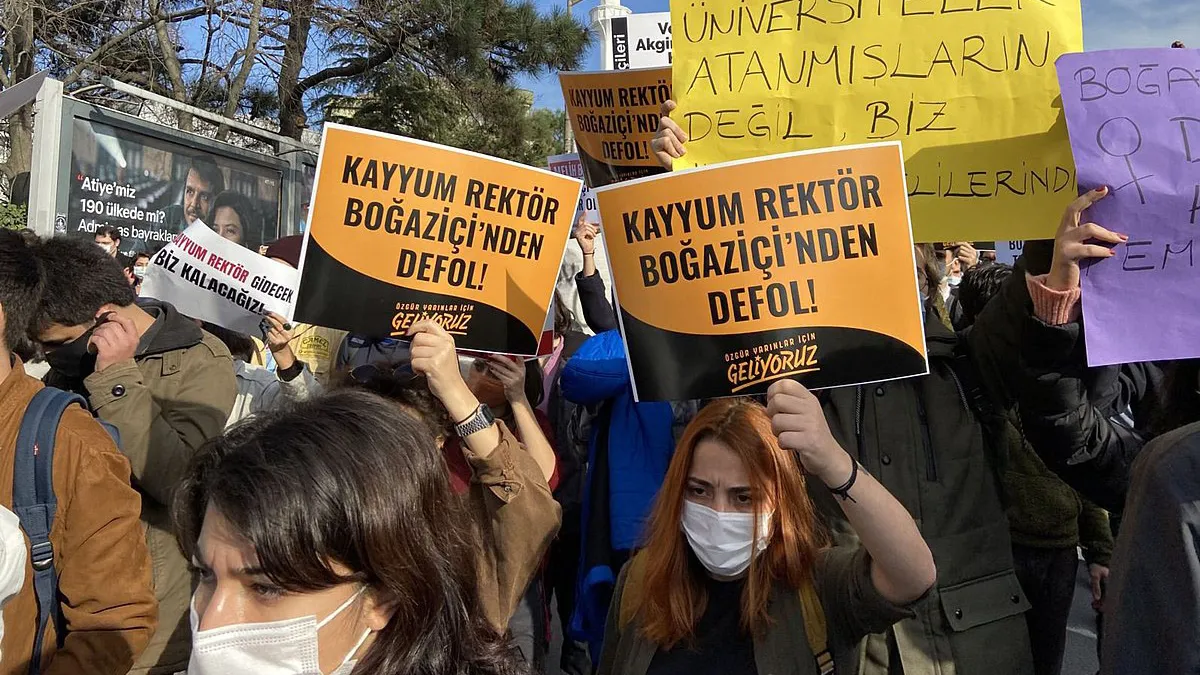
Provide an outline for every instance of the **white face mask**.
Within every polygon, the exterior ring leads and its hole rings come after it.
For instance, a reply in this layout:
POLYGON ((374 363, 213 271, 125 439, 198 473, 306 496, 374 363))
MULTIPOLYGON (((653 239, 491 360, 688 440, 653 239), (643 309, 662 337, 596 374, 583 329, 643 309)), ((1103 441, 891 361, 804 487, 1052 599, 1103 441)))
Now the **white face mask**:
POLYGON ((133 268, 133 272, 136 279, 144 279, 146 273, 147 265, 138 265, 133 268))
MULTIPOLYGON (((187 672, 188 675, 215 675, 238 674, 261 675, 322 675, 318 658, 318 631, 346 609, 364 592, 365 588, 355 593, 330 615, 318 622, 315 616, 310 616, 272 622, 236 624, 209 630, 199 630, 199 617, 196 611, 193 598, 190 616, 193 635, 193 648, 187 672)), ((349 675, 355 664, 351 659, 371 634, 368 628, 332 675, 349 675)))
POLYGON ((694 553, 707 570, 716 576, 729 578, 739 576, 748 569, 753 555, 762 552, 767 546, 772 514, 768 513, 761 514, 757 520, 757 535, 755 518, 752 513, 719 512, 701 505, 685 500, 681 526, 694 553))

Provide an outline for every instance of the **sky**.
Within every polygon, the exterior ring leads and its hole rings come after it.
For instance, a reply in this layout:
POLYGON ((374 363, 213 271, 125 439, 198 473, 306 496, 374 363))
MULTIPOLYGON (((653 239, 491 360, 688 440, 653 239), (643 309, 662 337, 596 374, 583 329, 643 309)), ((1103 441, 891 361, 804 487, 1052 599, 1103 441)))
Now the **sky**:
MULTIPOLYGON (((1200 13, 1194 11, 1196 0, 1082 0, 1085 50, 1093 50, 1138 47, 1166 47, 1176 40, 1181 40, 1191 48, 1200 47, 1200 13)), ((561 92, 555 74, 549 73, 537 78, 526 78, 519 84, 535 93, 535 106, 556 109, 563 108, 561 92)), ((624 0, 622 4, 636 13, 669 11, 669 0, 624 0)), ((587 23, 590 10, 597 4, 597 0, 585 0, 573 8, 573 12, 587 23)), ((583 69, 592 70, 599 69, 599 51, 594 45, 585 57, 583 69)), ((565 0, 533 0, 539 8, 548 11, 556 7, 565 7, 565 0)))

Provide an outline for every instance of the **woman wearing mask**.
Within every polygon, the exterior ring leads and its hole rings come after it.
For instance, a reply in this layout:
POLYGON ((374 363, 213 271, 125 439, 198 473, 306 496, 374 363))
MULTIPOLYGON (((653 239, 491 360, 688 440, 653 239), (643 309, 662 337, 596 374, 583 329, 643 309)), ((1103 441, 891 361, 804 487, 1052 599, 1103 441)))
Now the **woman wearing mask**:
MULTIPOLYGON (((1019 376, 1019 352, 1007 326, 1009 315, 1021 312, 1020 283, 1011 280, 965 333, 952 332, 938 291, 942 278, 932 245, 919 245, 913 250, 919 285, 925 298, 925 340, 930 372, 925 376, 823 391, 821 403, 832 434, 911 514, 936 558, 938 581, 928 601, 912 607, 916 615, 864 640, 862 675, 937 675, 952 670, 959 675, 1032 675, 1036 673, 1024 614, 1030 607, 1014 570, 1011 538, 1000 487, 1010 427, 1002 413, 1014 405, 1014 382, 1019 376)), ((837 546, 856 547, 863 543, 834 496, 817 481, 809 481, 810 495, 837 546)), ((657 158, 667 166, 683 153, 687 135, 679 125, 664 116, 653 145, 657 158)), ((663 110, 668 113, 675 105, 669 101, 663 110)))
MULTIPOLYGON (((226 432, 199 453, 177 495, 175 513, 179 543, 197 569, 200 580, 192 602, 193 648, 188 675, 323 675, 396 675, 419 672, 434 675, 499 675, 513 672, 507 649, 497 632, 485 621, 475 589, 475 550, 465 527, 463 506, 449 491, 440 454, 422 423, 369 393, 348 391, 301 403, 289 412, 268 412, 226 432)), ((482 443, 498 442, 501 433, 493 426, 478 426, 482 443)))
POLYGON ((556 455, 549 439, 553 434, 549 420, 545 413, 534 407, 544 398, 542 369, 535 359, 524 363, 512 357, 494 355, 486 358, 460 358, 465 370, 464 377, 468 387, 481 403, 489 407, 493 416, 506 422, 541 468, 552 489, 556 487, 556 455))
POLYGON ((692 675, 793 673, 797 675, 855 671, 856 643, 867 633, 879 631, 912 614, 905 608, 930 590, 937 576, 931 553, 906 510, 841 448, 831 435, 817 398, 795 382, 783 381, 770 388, 768 409, 747 400, 724 400, 706 407, 688 428, 673 459, 650 519, 645 547, 623 570, 613 599, 599 672, 603 675, 686 673, 692 675), (805 489, 805 472, 837 493, 847 518, 859 532, 863 547, 828 549, 805 489))

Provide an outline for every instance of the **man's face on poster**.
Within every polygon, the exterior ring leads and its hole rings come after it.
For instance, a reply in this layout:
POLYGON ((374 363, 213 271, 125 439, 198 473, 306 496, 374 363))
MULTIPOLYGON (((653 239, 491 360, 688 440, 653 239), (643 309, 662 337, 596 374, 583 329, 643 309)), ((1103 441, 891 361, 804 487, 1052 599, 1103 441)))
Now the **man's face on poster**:
POLYGON ((189 170, 185 185, 183 202, 185 218, 187 225, 192 225, 196 220, 206 218, 213 199, 213 186, 193 170, 189 170))

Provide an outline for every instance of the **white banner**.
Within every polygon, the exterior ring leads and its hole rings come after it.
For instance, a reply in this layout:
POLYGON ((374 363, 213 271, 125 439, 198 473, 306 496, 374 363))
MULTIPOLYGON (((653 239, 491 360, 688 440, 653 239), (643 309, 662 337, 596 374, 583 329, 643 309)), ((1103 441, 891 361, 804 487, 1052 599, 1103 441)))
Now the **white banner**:
POLYGON ((257 337, 261 334, 259 325, 266 312, 276 312, 287 317, 299 280, 298 271, 284 264, 268 259, 218 235, 199 219, 154 256, 147 270, 140 295, 169 303, 186 316, 209 322, 233 331, 257 337))
POLYGON ((1010 265, 1014 265, 1016 260, 1022 253, 1024 241, 995 241, 996 249, 996 262, 1010 265))
MULTIPOLYGON (((546 164, 549 170, 559 174, 582 180, 584 180, 583 165, 577 153, 549 156, 546 164)), ((600 221, 597 201, 594 192, 585 185, 581 191, 577 212, 583 210, 588 222, 598 224, 600 221)))
POLYGON ((670 12, 636 14, 611 20, 612 34, 612 63, 607 64, 607 70, 621 70, 670 66, 672 62, 672 36, 670 12))

